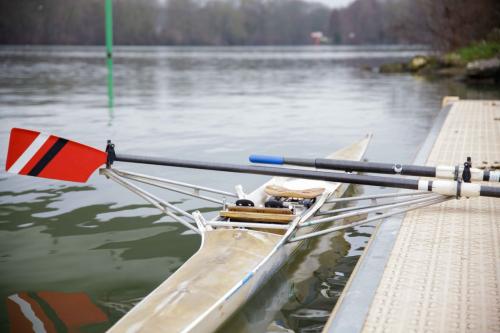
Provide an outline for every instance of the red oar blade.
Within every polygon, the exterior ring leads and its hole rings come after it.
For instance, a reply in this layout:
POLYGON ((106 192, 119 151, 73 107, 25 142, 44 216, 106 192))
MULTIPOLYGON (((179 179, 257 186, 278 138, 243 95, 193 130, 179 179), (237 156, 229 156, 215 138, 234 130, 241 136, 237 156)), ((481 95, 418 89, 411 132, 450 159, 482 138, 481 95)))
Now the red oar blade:
POLYGON ((85 145, 52 135, 24 129, 17 128, 13 128, 10 133, 10 137, 6 167, 7 172, 38 177, 61 180, 79 182, 86 182, 92 173, 100 166, 106 163, 107 153, 85 145))

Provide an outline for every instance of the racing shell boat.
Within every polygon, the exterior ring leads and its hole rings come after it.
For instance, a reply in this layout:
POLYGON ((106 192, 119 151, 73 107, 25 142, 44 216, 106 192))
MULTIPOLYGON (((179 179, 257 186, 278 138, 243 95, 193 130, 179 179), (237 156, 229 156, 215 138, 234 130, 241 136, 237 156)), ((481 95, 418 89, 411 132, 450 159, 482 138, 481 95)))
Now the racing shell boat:
MULTIPOLYGON (((232 314, 287 261, 296 249, 300 246, 301 242, 287 243, 290 236, 309 233, 314 226, 298 229, 299 225, 313 216, 322 208, 333 205, 325 202, 330 198, 342 196, 347 188, 347 184, 294 178, 274 177, 248 195, 240 195, 240 202, 251 202, 254 206, 226 206, 214 223, 208 224, 200 220, 198 224, 201 234, 202 240, 200 249, 172 275, 138 304, 111 328, 109 332, 210 332, 215 330, 232 314), (278 208, 266 208, 266 203, 281 200, 278 208)), ((351 160, 358 161, 362 159, 370 140, 368 137, 332 154, 328 158, 351 160)))
POLYGON ((174 220, 201 235, 201 247, 192 257, 163 283, 140 302, 111 328, 110 332, 213 332, 280 268, 294 253, 304 240, 377 221, 382 221, 389 217, 461 197, 470 198, 482 196, 500 198, 500 187, 471 182, 481 180, 496 183, 500 180, 500 172, 492 170, 473 169, 469 158, 463 165, 433 167, 384 163, 360 162, 370 141, 370 136, 323 159, 309 159, 254 155, 250 158, 251 162, 299 166, 294 168, 242 165, 123 154, 116 154, 113 143, 109 142, 104 151, 56 136, 26 129, 12 128, 5 169, 12 173, 75 182, 86 182, 92 173, 101 166, 100 173, 143 198, 174 220), (113 162, 122 162, 273 176, 270 180, 251 193, 246 195, 241 186, 237 185, 235 193, 117 169, 113 162), (137 182, 209 201, 223 206, 218 217, 208 221, 198 212, 190 213, 136 186, 137 182), (340 198, 349 184, 356 184, 413 190, 344 198, 340 198), (371 199, 370 205, 331 209, 337 203, 346 203, 371 199), (354 172, 365 172, 426 177, 427 178, 389 177, 353 174, 354 172), (344 221, 353 217, 362 217, 358 221, 340 224, 316 231, 320 225, 344 221), (391 202, 377 202, 389 198, 407 198, 391 202), (222 196, 221 200, 202 193, 222 196), (454 180, 431 179, 427 177, 446 178, 454 180))

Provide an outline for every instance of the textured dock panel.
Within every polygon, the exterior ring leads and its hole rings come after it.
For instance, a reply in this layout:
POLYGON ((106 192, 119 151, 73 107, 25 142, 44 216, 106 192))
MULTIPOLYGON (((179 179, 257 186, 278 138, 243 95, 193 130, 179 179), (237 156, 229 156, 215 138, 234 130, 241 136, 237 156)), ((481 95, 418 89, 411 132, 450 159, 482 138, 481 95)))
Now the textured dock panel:
MULTIPOLYGON (((458 200, 412 212, 406 215, 363 327, 363 332, 500 332, 500 199, 475 198, 458 200)), ((498 164, 500 157, 500 101, 459 101, 454 102, 428 159, 428 165, 455 165, 464 161, 467 156, 472 156, 473 167, 489 164, 498 164)))

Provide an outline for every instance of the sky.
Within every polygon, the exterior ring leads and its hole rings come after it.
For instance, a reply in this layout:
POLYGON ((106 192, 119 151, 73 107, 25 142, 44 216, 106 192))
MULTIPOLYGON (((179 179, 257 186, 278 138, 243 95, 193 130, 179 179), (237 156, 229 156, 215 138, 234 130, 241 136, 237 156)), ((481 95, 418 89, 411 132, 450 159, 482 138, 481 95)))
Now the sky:
POLYGON ((317 2, 322 3, 328 6, 333 8, 336 7, 344 7, 353 2, 355 0, 307 0, 305 1, 313 2, 317 2))

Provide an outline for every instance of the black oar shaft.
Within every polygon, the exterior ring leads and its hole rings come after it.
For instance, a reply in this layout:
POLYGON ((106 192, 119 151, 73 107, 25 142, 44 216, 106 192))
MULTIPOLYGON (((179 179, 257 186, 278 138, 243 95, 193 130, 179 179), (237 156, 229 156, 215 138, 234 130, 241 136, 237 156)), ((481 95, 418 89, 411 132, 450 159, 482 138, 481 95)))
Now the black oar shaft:
POLYGON ((495 197, 500 198, 500 187, 486 186, 481 186, 480 192, 480 196, 489 197, 495 197))
POLYGON ((256 163, 282 165, 292 165, 310 167, 319 169, 336 170, 340 170, 348 172, 360 172, 405 175, 423 177, 433 177, 458 180, 457 179, 462 177, 465 182, 476 181, 483 181, 500 182, 500 171, 484 170, 470 167, 470 161, 466 161, 468 165, 460 166, 430 166, 390 163, 366 162, 320 158, 315 159, 307 158, 301 158, 261 155, 252 155, 248 158, 251 162, 256 163))
POLYGON ((233 164, 193 161, 177 159, 171 159, 130 155, 116 154, 116 161, 148 164, 197 169, 240 173, 300 178, 356 184, 411 189, 418 189, 418 180, 410 179, 374 176, 357 175, 340 173, 335 173, 322 171, 304 170, 285 168, 258 166, 237 165, 233 164))
MULTIPOLYGON (((335 160, 318 158, 311 160, 308 166, 315 167, 319 169, 331 169, 338 170, 364 172, 407 175, 426 177, 436 177, 436 167, 410 165, 383 163, 365 162, 342 160, 335 160)), ((296 158, 285 158, 285 164, 294 164, 301 161, 296 158)))
POLYGON ((308 167, 313 167, 319 169, 325 169, 340 170, 348 172, 354 171, 359 172, 379 173, 388 174, 397 174, 427 177, 436 177, 436 167, 397 164, 370 162, 365 162, 346 160, 339 160, 322 158, 312 159, 304 158, 284 157, 260 155, 250 155, 250 161, 256 163, 303 166, 308 167))
MULTIPOLYGON (((421 183, 419 188, 419 179, 412 179, 389 177, 338 173, 310 170, 304 170, 276 167, 252 166, 221 163, 205 162, 176 159, 172 159, 121 154, 116 154, 116 161, 177 167, 197 169, 261 175, 299 178, 365 185, 399 188, 418 190, 423 190, 421 183)), ((483 186, 481 188, 481 195, 495 197, 500 197, 500 188, 483 186)), ((424 190, 433 191, 432 182, 429 187, 424 190)))

